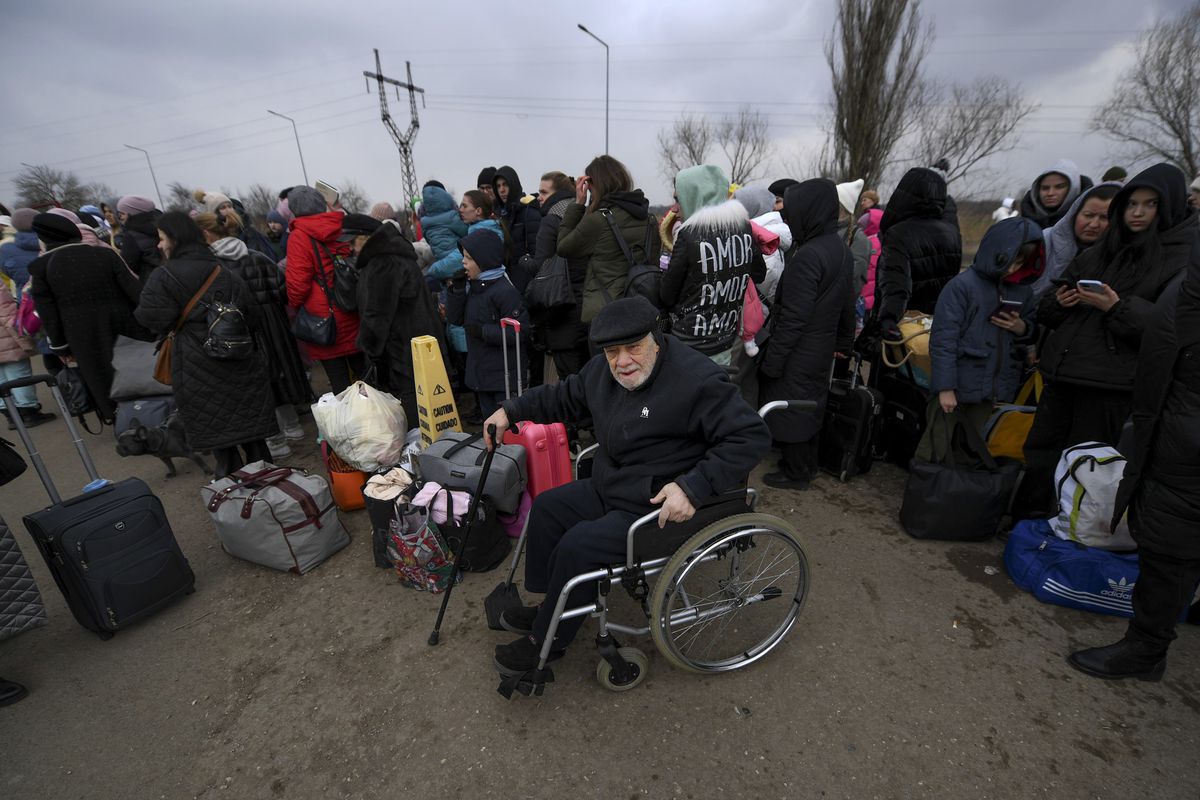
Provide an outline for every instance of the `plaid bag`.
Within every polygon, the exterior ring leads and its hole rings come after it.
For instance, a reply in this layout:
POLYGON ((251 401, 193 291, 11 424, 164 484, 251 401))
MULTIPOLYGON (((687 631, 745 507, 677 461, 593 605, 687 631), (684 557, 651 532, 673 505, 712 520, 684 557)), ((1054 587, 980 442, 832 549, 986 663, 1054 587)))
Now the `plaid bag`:
POLYGON ((389 553, 402 584, 414 590, 441 593, 448 587, 453 571, 453 556, 431 520, 425 514, 407 513, 390 522, 391 542, 389 553))

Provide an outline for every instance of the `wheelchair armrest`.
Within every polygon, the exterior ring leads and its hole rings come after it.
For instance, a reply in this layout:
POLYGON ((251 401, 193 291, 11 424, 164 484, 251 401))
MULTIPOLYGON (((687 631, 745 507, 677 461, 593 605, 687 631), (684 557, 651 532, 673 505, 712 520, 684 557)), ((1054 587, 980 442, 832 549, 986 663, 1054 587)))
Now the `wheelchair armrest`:
POLYGON ((651 512, 636 520, 630 527, 627 534, 626 566, 631 568, 638 562, 670 555, 690 538, 709 524, 735 514, 745 513, 750 510, 747 489, 741 488, 714 496, 699 507, 692 519, 682 523, 670 522, 662 529, 657 529, 658 510, 651 512))
POLYGON ((594 457, 595 453, 599 447, 599 443, 595 443, 583 449, 575 456, 574 465, 573 476, 576 481, 580 478, 580 466, 584 459, 594 457))

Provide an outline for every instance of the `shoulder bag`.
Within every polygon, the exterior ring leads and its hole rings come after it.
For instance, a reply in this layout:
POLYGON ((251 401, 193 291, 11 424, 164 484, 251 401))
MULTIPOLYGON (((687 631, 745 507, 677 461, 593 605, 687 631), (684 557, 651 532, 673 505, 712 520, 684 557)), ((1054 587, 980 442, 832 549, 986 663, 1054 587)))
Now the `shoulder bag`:
POLYGON ((212 285, 216 278, 220 273, 220 266, 216 264, 206 280, 197 292, 193 295, 184 308, 174 328, 159 344, 154 373, 155 380, 165 385, 172 386, 172 363, 173 343, 176 335, 181 329, 192 310, 212 285))
MULTIPOLYGON (((629 266, 626 287, 621 297, 642 296, 649 300, 657 309, 662 307, 660 292, 662 277, 662 271, 657 264, 636 263, 630 247, 613 217, 610 209, 604 208, 598 212, 603 215, 629 266)), ((648 259, 651 251, 650 237, 657 227, 652 224, 653 217, 648 217, 647 222, 647 235, 643 252, 644 258, 648 259)), ((615 300, 601 283, 599 287, 605 299, 606 304, 615 300)))

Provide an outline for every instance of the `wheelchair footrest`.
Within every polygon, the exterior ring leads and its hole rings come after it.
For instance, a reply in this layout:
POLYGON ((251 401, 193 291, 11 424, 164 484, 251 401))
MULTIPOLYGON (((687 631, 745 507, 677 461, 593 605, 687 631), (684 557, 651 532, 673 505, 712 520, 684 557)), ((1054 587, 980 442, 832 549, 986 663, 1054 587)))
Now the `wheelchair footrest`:
POLYGON ((554 682, 554 676, 551 668, 547 667, 542 670, 532 670, 521 675, 503 676, 497 689, 499 693, 507 699, 511 699, 514 693, 517 692, 525 696, 543 696, 546 684, 554 682))

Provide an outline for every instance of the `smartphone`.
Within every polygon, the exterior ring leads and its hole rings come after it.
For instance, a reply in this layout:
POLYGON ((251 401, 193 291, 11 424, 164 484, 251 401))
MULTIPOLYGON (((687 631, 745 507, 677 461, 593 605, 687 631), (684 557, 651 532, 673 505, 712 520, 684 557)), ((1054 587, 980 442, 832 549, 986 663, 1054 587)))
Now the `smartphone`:
POLYGON ((1098 280, 1085 279, 1077 281, 1076 286, 1079 291, 1100 294, 1104 294, 1103 282, 1098 280))
POLYGON ((1011 300, 1001 300, 1000 304, 991 316, 999 316, 1005 314, 1019 314, 1023 305, 1023 301, 1011 300))
POLYGON ((318 191, 330 206, 336 205, 340 197, 340 190, 333 186, 321 180, 317 180, 314 187, 318 191))

